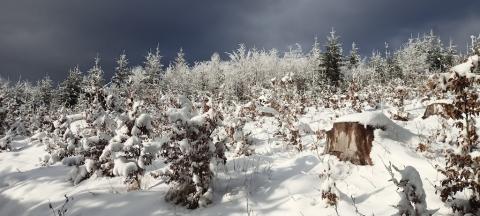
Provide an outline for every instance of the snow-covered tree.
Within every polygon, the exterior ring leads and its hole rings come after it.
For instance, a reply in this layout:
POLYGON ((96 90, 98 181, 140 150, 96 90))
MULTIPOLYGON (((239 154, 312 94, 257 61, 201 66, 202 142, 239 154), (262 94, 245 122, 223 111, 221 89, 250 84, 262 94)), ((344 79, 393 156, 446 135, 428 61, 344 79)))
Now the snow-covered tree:
POLYGON ((359 64, 361 59, 360 55, 358 51, 358 47, 357 47, 355 42, 353 42, 352 45, 348 59, 347 66, 348 69, 352 69, 357 68, 359 64))
POLYGON ((374 72, 372 79, 373 82, 380 83, 385 83, 387 80, 387 64, 386 59, 382 57, 380 53, 377 51, 373 52, 372 51, 372 55, 370 58, 370 62, 369 60, 370 66, 374 72))
POLYGON ((153 85, 158 85, 161 79, 162 72, 162 68, 163 66, 161 62, 161 57, 159 47, 157 47, 155 51, 156 52, 148 52, 147 56, 145 58, 144 66, 146 77, 144 81, 148 84, 153 85))
POLYGON ((115 73, 112 78, 112 83, 117 87, 122 87, 126 85, 128 81, 128 77, 131 75, 131 71, 128 65, 128 60, 125 53, 122 53, 116 61, 117 64, 115 68, 115 73))
POLYGON ((480 213, 480 185, 479 181, 480 175, 480 157, 478 154, 480 141, 475 117, 480 116, 480 103, 478 91, 478 85, 480 82, 480 76, 472 73, 478 66, 479 57, 476 55, 468 58, 467 62, 463 63, 452 68, 452 72, 447 75, 442 76, 439 81, 439 87, 453 94, 453 104, 454 108, 453 112, 460 114, 461 118, 455 125, 460 129, 461 133, 456 142, 458 147, 456 151, 448 153, 445 167, 439 168, 439 172, 443 174, 444 178, 440 182, 438 189, 443 202, 450 206, 454 212, 463 215, 469 213, 474 215, 480 213))
POLYGON ((402 79, 403 77, 403 73, 399 64, 398 57, 397 55, 392 55, 394 56, 387 56, 386 59, 386 69, 387 79, 391 81, 397 79, 402 79))
POLYGON ((214 53, 211 57, 210 61, 208 63, 209 72, 208 82, 209 90, 215 94, 216 94, 220 93, 218 91, 220 87, 224 84, 225 78, 225 73, 223 68, 222 67, 221 59, 219 54, 218 53, 214 53))
POLYGON ((401 188, 401 191, 397 193, 400 195, 400 200, 398 204, 394 206, 399 211, 394 215, 402 216, 406 215, 417 216, 429 216, 434 214, 437 210, 427 210, 426 196, 425 192, 423 188, 423 184, 420 175, 416 169, 412 166, 408 166, 403 169, 402 170, 391 164, 390 166, 386 167, 391 176, 390 182, 391 180, 397 187, 401 188), (393 170, 397 171, 401 175, 401 179, 399 180, 394 176, 393 170))
POLYGON ((114 123, 111 112, 104 109, 104 104, 96 98, 95 98, 84 113, 85 122, 86 122, 85 128, 82 129, 81 134, 81 149, 79 153, 85 160, 85 168, 88 173, 88 176, 95 174, 98 176, 112 176, 110 164, 104 165, 100 159, 100 157, 112 136, 114 132, 114 123))
POLYGON ((429 65, 427 61, 427 53, 423 49, 420 39, 410 39, 404 46, 403 48, 396 52, 396 56, 405 81, 410 84, 415 82, 414 78, 418 81, 421 76, 425 74, 429 68, 429 65))
POLYGON ((37 101, 39 106, 43 106, 48 109, 53 100, 54 102, 53 93, 53 86, 51 78, 47 76, 41 80, 37 82, 37 96, 36 94, 37 101))
POLYGON ((445 55, 444 54, 445 50, 444 50, 442 42, 439 37, 434 34, 431 30, 430 34, 425 37, 426 50, 427 54, 426 61, 429 65, 430 72, 431 71, 445 71, 447 68, 444 67, 444 60, 445 55))
POLYGON ((325 52, 322 54, 321 69, 325 75, 330 85, 339 86, 343 80, 343 76, 340 69, 343 64, 342 48, 340 43, 339 38, 336 34, 336 32, 332 29, 329 36, 327 37, 328 41, 325 47, 325 52))
POLYGON ((457 63, 456 59, 458 56, 457 52, 456 47, 450 39, 449 45, 446 49, 443 59, 444 59, 442 68, 448 69, 452 67, 457 63))
POLYGON ((59 90, 59 102, 65 106, 70 108, 74 106, 78 103, 79 98, 82 93, 82 74, 78 66, 75 67, 69 71, 69 74, 67 78, 61 83, 58 92, 59 90))
POLYGON ((247 50, 244 44, 240 44, 239 48, 233 52, 229 54, 230 61, 230 65, 229 69, 226 74, 225 83, 223 87, 225 93, 229 99, 245 100, 249 96, 250 90, 248 84, 251 77, 249 77, 250 73, 252 72, 247 69, 251 66, 251 52, 247 51, 247 50))
POLYGON ((104 75, 104 73, 99 63, 100 63, 100 58, 97 56, 95 59, 93 67, 87 71, 87 74, 84 81, 85 83, 85 90, 84 90, 89 96, 93 98, 102 88, 104 84, 103 73, 104 75))
POLYGON ((206 104, 205 110, 194 110, 192 103, 186 97, 180 97, 167 112, 168 120, 172 126, 170 140, 161 146, 161 155, 169 166, 162 175, 170 187, 165 199, 175 203, 184 205, 191 209, 208 205, 212 200, 212 182, 213 172, 210 167, 211 163, 215 163, 217 157, 225 163, 224 148, 220 143, 214 144, 211 136, 219 123, 221 118, 210 101, 206 104))
POLYGON ((101 164, 100 169, 110 175, 125 177, 125 182, 128 186, 128 190, 137 190, 141 188, 141 179, 144 174, 146 166, 150 165, 154 157, 155 152, 155 148, 150 148, 147 144, 151 139, 152 127, 150 115, 144 112, 142 101, 134 101, 130 98, 127 105, 128 111, 118 116, 116 120, 117 124, 114 137, 109 141, 108 145, 104 148, 102 153, 99 158, 101 164))
POLYGON ((8 96, 7 93, 9 87, 9 83, 5 80, 0 77, 0 136, 5 134, 6 131, 8 126, 6 119, 7 119, 8 110, 6 101, 8 96))
POLYGON ((308 63, 307 76, 309 80, 311 80, 313 86, 323 85, 325 82, 326 78, 321 66, 322 59, 322 55, 321 51, 320 46, 316 37, 315 36, 314 43, 311 49, 308 54, 308 63))
POLYGON ((173 91, 180 94, 190 95, 192 92, 192 84, 194 83, 191 76, 190 69, 185 59, 185 54, 181 48, 173 63, 167 68, 166 75, 166 80, 168 84, 169 91, 173 91))
MULTIPOLYGON (((476 36, 473 36, 472 34, 471 38, 472 42, 471 47, 472 55, 476 55, 480 56, 480 35, 476 36)), ((474 71, 477 73, 480 73, 480 67, 476 67, 478 68, 474 71)))

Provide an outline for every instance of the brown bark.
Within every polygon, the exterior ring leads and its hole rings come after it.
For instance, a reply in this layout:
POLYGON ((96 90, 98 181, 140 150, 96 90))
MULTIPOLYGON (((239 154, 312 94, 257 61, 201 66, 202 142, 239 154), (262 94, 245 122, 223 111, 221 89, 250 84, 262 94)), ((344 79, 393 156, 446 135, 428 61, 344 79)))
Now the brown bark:
POLYGON ((327 141, 324 153, 333 155, 337 156, 340 160, 345 161, 349 161, 354 164, 361 165, 374 165, 370 157, 370 154, 372 146, 372 142, 374 138, 374 133, 375 128, 371 126, 366 127, 356 122, 337 122, 339 123, 334 123, 333 128, 329 131, 326 132, 327 136, 327 141))

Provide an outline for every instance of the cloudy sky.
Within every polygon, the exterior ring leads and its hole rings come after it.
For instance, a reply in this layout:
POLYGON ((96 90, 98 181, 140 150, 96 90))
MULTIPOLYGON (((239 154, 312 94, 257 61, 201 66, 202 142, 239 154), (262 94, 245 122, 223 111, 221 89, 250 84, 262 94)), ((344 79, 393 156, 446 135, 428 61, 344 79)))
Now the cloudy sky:
POLYGON ((413 34, 428 32, 431 28, 446 41, 453 39, 460 49, 464 49, 470 35, 480 33, 480 1, 466 0, 321 0, 147 0, 0 0, 0 76, 12 80, 25 79, 33 81, 47 75, 58 81, 65 77, 69 68, 78 64, 84 71, 92 65, 93 59, 98 53, 107 76, 111 76, 115 58, 124 50, 133 64, 140 64, 148 50, 155 48, 158 44, 166 65, 174 57, 179 48, 183 48, 189 61, 208 59, 213 52, 225 53, 235 49, 239 43, 244 43, 249 47, 286 50, 288 46, 299 42, 308 51, 316 35, 322 42, 332 27, 341 35, 345 48, 349 47, 352 41, 356 41, 363 54, 368 54, 374 49, 381 49, 386 41, 396 47, 413 34))

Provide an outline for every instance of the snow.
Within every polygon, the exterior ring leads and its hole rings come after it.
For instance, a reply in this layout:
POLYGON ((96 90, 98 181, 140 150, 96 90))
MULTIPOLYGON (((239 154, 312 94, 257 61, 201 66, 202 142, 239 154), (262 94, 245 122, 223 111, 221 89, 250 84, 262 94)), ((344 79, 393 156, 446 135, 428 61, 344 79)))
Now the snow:
POLYGON ((130 174, 136 171, 137 171, 138 168, 136 163, 131 161, 127 161, 124 157, 120 157, 120 158, 115 159, 114 163, 113 174, 116 176, 121 176, 126 177, 130 174))
POLYGON ((190 149, 190 145, 189 144, 188 139, 184 139, 180 141, 179 142, 179 147, 183 154, 184 153, 188 153, 190 149))
POLYGON ((84 167, 86 166, 76 166, 68 173, 67 177, 67 181, 68 180, 72 181, 74 185, 76 185, 86 178, 88 174, 87 169, 84 167))
POLYGON ((86 159, 85 162, 85 167, 88 173, 91 173, 94 169, 95 165, 95 161, 91 159, 86 159))
POLYGON ((62 161, 62 164, 68 166, 77 166, 82 164, 84 160, 85 159, 81 156, 73 156, 69 157, 65 157, 62 161))
POLYGON ((375 112, 370 112, 356 113, 343 116, 336 119, 335 122, 356 122, 361 124, 365 126, 371 126, 381 128, 385 128, 390 127, 395 124, 394 122, 381 112, 377 111, 373 111, 375 112))
POLYGON ((452 70, 450 71, 456 72, 460 74, 469 74, 472 72, 473 68, 477 66, 479 58, 478 55, 474 55, 469 57, 466 62, 459 64, 450 69, 452 70))
POLYGON ((453 102, 453 100, 449 99, 442 99, 440 100, 433 100, 428 102, 427 105, 436 104, 452 104, 453 102))
POLYGON ((47 136, 47 133, 43 131, 41 132, 39 132, 30 137, 31 142, 32 141, 37 140, 41 140, 47 136))
POLYGON ((129 137, 125 142, 123 146, 124 149, 127 149, 133 147, 131 146, 136 146, 140 144, 141 142, 141 140, 136 136, 131 136, 133 137, 129 137))
POLYGON ((135 125, 140 128, 140 127, 144 127, 149 130, 152 128, 151 121, 151 119, 150 115, 143 113, 135 120, 135 125))
POLYGON ((269 114, 273 116, 277 116, 279 113, 278 111, 270 107, 264 106, 258 106, 257 108, 257 112, 261 113, 262 114, 269 114))
MULTIPOLYGON (((321 196, 321 190, 330 188, 339 198, 337 208, 340 215, 355 215, 355 209, 352 204, 351 195, 355 198, 359 211, 366 215, 391 215, 398 211, 394 207, 400 199, 395 185, 388 181, 390 177, 383 164, 390 161, 401 169, 413 166, 418 170, 420 177, 415 177, 413 172, 405 171, 405 175, 414 184, 423 186, 426 201, 429 209, 438 209, 437 215, 448 215, 450 211, 441 201, 433 185, 426 182, 434 182, 440 178, 434 164, 444 164, 444 159, 437 157, 427 158, 415 150, 418 140, 413 139, 408 142, 393 136, 404 133, 416 137, 411 131, 427 135, 439 127, 440 119, 436 117, 421 119, 424 108, 415 108, 416 104, 409 104, 406 108, 418 118, 402 123, 392 121, 381 112, 367 112, 358 114, 344 115, 336 120, 337 111, 326 109, 306 108, 306 114, 299 117, 299 122, 315 131, 328 128, 335 122, 355 121, 365 125, 374 125, 386 128, 385 132, 376 130, 371 155, 374 166, 356 166, 350 163, 339 161, 335 156, 318 154, 313 149, 302 152, 291 151, 274 135, 278 128, 275 118, 265 116, 245 124, 244 133, 250 133, 256 153, 248 157, 233 157, 229 152, 227 165, 217 165, 212 188, 201 196, 199 203, 203 208, 188 210, 165 201, 162 197, 169 189, 161 180, 153 179, 148 173, 166 168, 162 161, 156 161, 154 166, 146 166, 146 173, 141 182, 145 190, 128 192, 123 182, 124 178, 142 166, 139 161, 129 161, 122 157, 115 159, 113 174, 119 177, 95 177, 84 180, 92 169, 92 163, 86 158, 85 165, 68 167, 58 163, 44 167, 38 164, 38 155, 45 155, 44 146, 33 143, 28 139, 12 141, 12 145, 26 147, 20 152, 0 152, 0 215, 49 215, 48 202, 56 206, 62 204, 65 194, 74 198, 69 206, 70 215, 198 215, 246 215, 248 210, 257 215, 336 215, 334 208, 325 206, 321 196), (329 169, 330 179, 319 178, 329 169)), ((325 141, 317 141, 312 134, 303 134, 302 141, 308 148, 315 144, 322 150, 325 141)), ((106 149, 118 151, 124 148, 119 135, 110 141, 106 149)), ((165 140, 160 139, 145 144, 147 152, 156 151, 165 140)), ((131 138, 125 146, 135 144, 135 138, 131 138)), ((434 146, 434 148, 442 149, 446 146, 434 146)))

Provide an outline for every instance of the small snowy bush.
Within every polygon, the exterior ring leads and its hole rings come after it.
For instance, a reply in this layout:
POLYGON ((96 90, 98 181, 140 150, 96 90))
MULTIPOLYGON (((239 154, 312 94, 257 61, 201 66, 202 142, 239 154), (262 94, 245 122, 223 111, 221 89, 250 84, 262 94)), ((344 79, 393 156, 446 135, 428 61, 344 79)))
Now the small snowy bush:
POLYGON ((212 134, 221 120, 221 116, 217 112, 212 106, 211 101, 208 105, 208 109, 197 111, 193 109, 192 103, 186 97, 180 97, 167 112, 168 120, 172 124, 170 140, 161 146, 161 155, 165 160, 169 167, 162 175, 166 182, 170 184, 170 188, 166 196, 166 200, 179 204, 184 205, 191 209, 201 206, 205 206, 211 202, 212 191, 211 184, 213 173, 210 167, 217 159, 223 160, 225 163, 224 149, 221 143, 214 144, 212 138, 212 134))
POLYGON ((456 151, 448 153, 445 167, 439 167, 439 172, 443 174, 444 178, 440 181, 440 186, 437 188, 443 201, 452 208, 453 212, 460 214, 480 214, 480 182, 479 184, 480 172, 479 137, 477 133, 477 127, 475 119, 480 113, 480 103, 478 91, 478 87, 480 82, 480 75, 472 73, 478 65, 478 56, 476 55, 468 58, 467 62, 458 65, 452 68, 451 73, 445 74, 438 81, 437 87, 454 95, 453 104, 456 111, 462 114, 462 119, 456 122, 456 126, 461 130, 460 135, 455 143, 459 146, 456 151))
POLYGON ((390 181, 393 181, 396 186, 403 190, 399 193, 400 197, 400 200, 398 204, 394 206, 399 211, 394 215, 403 216, 403 215, 428 216, 433 215, 437 210, 428 210, 426 202, 426 196, 421 179, 420 175, 414 167, 410 166, 405 167, 402 171, 395 166, 390 163, 390 166, 386 167, 391 176, 390 181), (397 171, 401 176, 400 180, 396 179, 394 175, 393 170, 397 171))
POLYGON ((246 119, 241 117, 233 117, 238 114, 233 114, 235 115, 224 120, 225 129, 227 137, 227 143, 234 148, 234 153, 238 156, 243 155, 248 156, 253 154, 254 152, 251 141, 248 137, 249 137, 249 133, 246 134, 243 129, 246 123, 246 119))
POLYGON ((145 144, 151 140, 150 135, 152 131, 151 119, 149 115, 143 112, 142 102, 133 102, 133 100, 129 100, 127 112, 120 115, 116 118, 117 125, 114 136, 110 139, 107 146, 103 150, 99 158, 100 163, 99 168, 108 175, 121 176, 125 177, 125 182, 128 186, 128 190, 136 190, 140 189, 140 183, 141 179, 144 174, 146 166, 151 164, 155 154, 156 153, 154 148, 146 148, 145 144))

